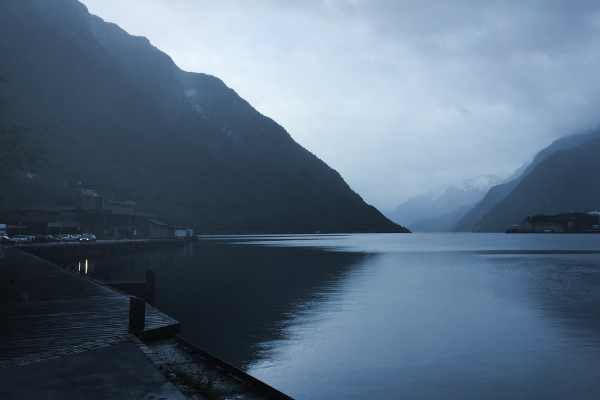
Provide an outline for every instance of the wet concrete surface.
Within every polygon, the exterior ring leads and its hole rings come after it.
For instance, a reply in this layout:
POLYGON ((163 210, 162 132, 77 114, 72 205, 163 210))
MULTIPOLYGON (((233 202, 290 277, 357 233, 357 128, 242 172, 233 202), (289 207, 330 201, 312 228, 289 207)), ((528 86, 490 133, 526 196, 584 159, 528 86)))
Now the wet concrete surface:
MULTIPOLYGON (((11 365, 20 365, 35 361, 57 357, 122 342, 129 331, 129 296, 111 289, 98 283, 61 269, 45 261, 12 248, 0 249, 0 370, 11 365)), ((152 307, 146 306, 146 330, 153 330, 171 326, 175 321, 152 307)))
MULTIPOLYGON (((0 248, 0 399, 189 399, 138 349, 128 332, 128 317, 129 297, 92 281, 62 270, 40 259, 10 248, 0 248)), ((161 312, 149 317, 149 325, 161 326, 161 312)))
POLYGON ((134 343, 128 342, 100 348, 56 358, 0 370, 0 399, 9 399, 145 399, 149 400, 166 399, 183 399, 190 398, 166 378, 163 373, 140 352, 134 343))

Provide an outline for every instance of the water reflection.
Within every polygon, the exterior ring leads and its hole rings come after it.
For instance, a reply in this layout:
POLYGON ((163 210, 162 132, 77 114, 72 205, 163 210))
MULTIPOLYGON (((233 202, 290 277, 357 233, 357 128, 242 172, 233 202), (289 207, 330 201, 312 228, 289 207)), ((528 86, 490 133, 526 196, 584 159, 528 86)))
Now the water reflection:
POLYGON ((163 265, 172 265, 181 254, 181 248, 173 249, 141 251, 125 254, 98 255, 93 257, 81 257, 77 255, 48 255, 46 259, 64 268, 91 275, 95 278, 106 281, 119 281, 124 280, 143 281, 145 277, 145 273, 146 269, 154 269, 159 268, 163 265))
POLYGON ((513 297, 521 298, 544 315, 551 322, 558 326, 584 346, 591 343, 600 347, 600 260, 597 255, 590 253, 573 255, 547 255, 520 257, 510 256, 490 259, 500 268, 508 267, 518 269, 521 275, 521 280, 526 286, 523 290, 509 294, 513 297))
POLYGON ((96 261, 92 260, 91 261, 87 258, 82 261, 77 261, 77 269, 80 274, 91 275, 93 275, 95 271, 95 262, 96 261))
MULTIPOLYGON (((316 301, 333 290, 349 271, 368 256, 362 254, 329 252, 311 248, 274 248, 268 249, 250 246, 232 246, 225 244, 195 243, 193 263, 179 264, 179 268, 171 273, 164 284, 165 293, 178 293, 175 297, 161 298, 160 303, 172 310, 174 317, 183 320, 182 335, 231 363, 243 367, 260 356, 262 344, 282 338, 282 333, 291 317, 301 312, 306 303, 316 301)), ((161 294, 164 287, 159 287, 161 294)))
MULTIPOLYGON (((345 277, 335 296, 331 296, 296 315, 284 333, 284 339, 264 344, 266 356, 250 365, 249 372, 297 398, 474 398, 563 398, 596 399, 600 394, 600 383, 597 370, 600 365, 599 327, 600 319, 600 267, 598 258, 579 241, 573 247, 585 251, 538 251, 556 245, 554 237, 549 242, 534 243, 531 251, 523 251, 522 242, 515 257, 504 242, 500 248, 508 251, 487 254, 478 250, 483 243, 470 242, 475 251, 419 251, 415 247, 403 252, 395 245, 366 260, 345 277)), ((363 242, 358 246, 344 246, 365 249, 370 247, 363 242)), ((370 248, 386 248, 381 241, 370 248)), ((571 249, 563 240, 561 249, 571 249)))

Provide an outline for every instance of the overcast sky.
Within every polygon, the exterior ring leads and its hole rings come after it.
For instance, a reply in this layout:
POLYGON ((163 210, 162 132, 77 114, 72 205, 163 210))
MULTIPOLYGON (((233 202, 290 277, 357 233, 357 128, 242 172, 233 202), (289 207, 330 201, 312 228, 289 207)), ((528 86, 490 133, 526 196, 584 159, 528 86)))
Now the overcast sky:
POLYGON ((366 201, 387 211, 413 195, 438 192, 465 179, 492 173, 505 178, 559 136, 597 127, 600 117, 600 1, 514 1, 286 0, 81 0, 92 13, 117 24, 132 34, 147 37, 156 47, 170 55, 181 69, 218 76, 259 111, 281 124, 295 140, 337 170, 366 201))

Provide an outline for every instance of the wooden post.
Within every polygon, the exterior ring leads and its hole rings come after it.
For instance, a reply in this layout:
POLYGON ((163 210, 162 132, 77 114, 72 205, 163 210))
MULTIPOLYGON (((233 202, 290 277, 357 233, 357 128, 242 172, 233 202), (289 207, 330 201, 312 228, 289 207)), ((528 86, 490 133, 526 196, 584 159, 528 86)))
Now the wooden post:
POLYGON ((155 296, 156 276, 156 272, 153 270, 146 270, 146 279, 145 298, 149 305, 154 306, 155 302, 155 296))
POLYGON ((145 300, 132 296, 130 298, 129 321, 129 332, 135 333, 143 331, 145 323, 145 300))

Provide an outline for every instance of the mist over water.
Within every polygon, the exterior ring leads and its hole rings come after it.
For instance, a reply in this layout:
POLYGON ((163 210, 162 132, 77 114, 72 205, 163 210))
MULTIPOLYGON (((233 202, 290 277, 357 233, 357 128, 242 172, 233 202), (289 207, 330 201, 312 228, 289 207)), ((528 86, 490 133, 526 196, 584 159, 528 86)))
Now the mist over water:
POLYGON ((182 336, 293 397, 301 399, 394 398, 518 398, 597 399, 600 392, 600 235, 415 234, 232 237, 203 240, 181 249, 96 260, 87 264, 100 277, 143 279, 145 268, 157 269, 157 306, 182 322, 182 336))

